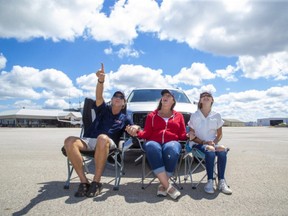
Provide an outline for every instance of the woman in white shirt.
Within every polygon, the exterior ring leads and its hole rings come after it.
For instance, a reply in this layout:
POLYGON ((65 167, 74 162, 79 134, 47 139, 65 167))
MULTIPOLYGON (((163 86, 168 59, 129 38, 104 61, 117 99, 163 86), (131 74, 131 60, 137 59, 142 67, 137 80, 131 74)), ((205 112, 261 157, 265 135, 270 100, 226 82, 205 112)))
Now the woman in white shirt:
POLYGON ((224 122, 221 117, 219 113, 212 111, 212 107, 214 100, 212 94, 208 92, 201 93, 198 105, 198 109, 195 113, 191 114, 190 120, 188 124, 190 128, 190 140, 193 145, 193 147, 198 149, 205 153, 205 162, 208 181, 204 188, 205 192, 210 193, 210 194, 214 193, 213 180, 214 161, 216 156, 218 157, 217 164, 218 174, 218 178, 219 182, 218 187, 219 190, 226 194, 232 194, 232 191, 227 185, 224 177, 227 159, 227 153, 226 148, 222 145, 218 144, 222 137, 222 126, 224 122))

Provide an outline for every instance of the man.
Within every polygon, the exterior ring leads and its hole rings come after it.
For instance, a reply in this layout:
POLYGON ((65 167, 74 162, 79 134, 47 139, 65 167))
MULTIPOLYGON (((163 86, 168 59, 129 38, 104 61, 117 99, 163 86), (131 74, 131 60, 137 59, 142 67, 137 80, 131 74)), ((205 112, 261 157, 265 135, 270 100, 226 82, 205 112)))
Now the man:
POLYGON ((139 127, 140 126, 133 125, 132 121, 122 112, 125 107, 125 96, 123 92, 117 90, 113 95, 110 105, 104 102, 103 94, 105 78, 104 65, 101 63, 101 69, 96 72, 96 75, 98 79, 96 87, 96 100, 95 104, 96 118, 93 123, 91 128, 88 129, 88 135, 82 138, 71 136, 65 139, 64 144, 67 156, 80 179, 80 184, 76 193, 75 192, 75 197, 85 197, 83 196, 92 197, 97 196, 102 191, 101 177, 103 173, 109 152, 110 149, 116 148, 122 134, 128 125, 132 125, 129 129, 128 133, 131 135, 135 134, 139 127), (80 150, 95 150, 94 160, 95 158, 95 174, 92 183, 90 184, 84 172, 82 158, 80 150))

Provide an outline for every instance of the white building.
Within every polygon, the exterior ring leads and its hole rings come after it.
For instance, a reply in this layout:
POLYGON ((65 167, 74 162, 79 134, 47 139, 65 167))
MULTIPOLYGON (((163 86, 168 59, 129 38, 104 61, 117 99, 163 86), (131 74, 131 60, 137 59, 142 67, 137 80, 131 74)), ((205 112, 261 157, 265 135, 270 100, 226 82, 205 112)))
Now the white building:
POLYGON ((257 119, 257 126, 273 126, 278 125, 282 123, 288 125, 288 118, 263 118, 261 119, 257 119))
POLYGON ((38 110, 34 109, 20 109, 16 110, 12 110, 6 111, 0 113, 0 126, 5 127, 65 127, 73 125, 76 125, 81 123, 82 116, 80 112, 68 111, 49 109, 38 110))

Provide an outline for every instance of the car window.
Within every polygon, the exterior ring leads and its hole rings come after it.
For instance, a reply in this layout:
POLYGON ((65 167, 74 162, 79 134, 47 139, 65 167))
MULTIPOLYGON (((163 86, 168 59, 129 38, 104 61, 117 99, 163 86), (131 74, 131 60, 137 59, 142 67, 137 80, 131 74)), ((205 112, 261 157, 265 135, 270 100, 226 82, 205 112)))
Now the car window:
MULTIPOLYGON (((127 101, 130 102, 157 102, 160 100, 161 96, 161 89, 140 89, 138 90, 133 90, 129 96, 127 101)), ((175 98, 176 102, 187 103, 191 103, 188 98, 183 92, 176 90, 172 90, 173 93, 175 98)))

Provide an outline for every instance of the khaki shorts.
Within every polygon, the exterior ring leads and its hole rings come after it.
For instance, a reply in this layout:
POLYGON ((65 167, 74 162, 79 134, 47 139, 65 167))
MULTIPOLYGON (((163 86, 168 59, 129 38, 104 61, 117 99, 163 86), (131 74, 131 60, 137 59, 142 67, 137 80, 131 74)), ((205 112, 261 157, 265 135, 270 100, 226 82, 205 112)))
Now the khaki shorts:
MULTIPOLYGON (((80 139, 87 145, 87 149, 90 150, 95 150, 97 142, 97 138, 92 138, 84 137, 80 139)), ((115 149, 117 147, 113 140, 111 139, 109 139, 110 146, 110 150, 113 149, 115 149)))

